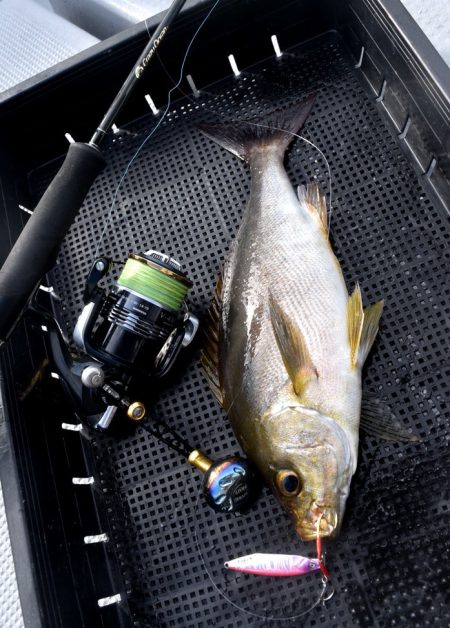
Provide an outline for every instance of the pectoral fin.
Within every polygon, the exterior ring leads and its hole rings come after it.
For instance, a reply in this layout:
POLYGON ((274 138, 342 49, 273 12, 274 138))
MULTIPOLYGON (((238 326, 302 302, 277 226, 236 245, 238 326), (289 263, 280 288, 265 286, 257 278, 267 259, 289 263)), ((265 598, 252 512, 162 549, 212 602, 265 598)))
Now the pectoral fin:
POLYGON ((281 308, 269 292, 269 300, 270 316, 275 338, 283 360, 286 369, 292 382, 296 394, 300 396, 305 390, 308 384, 313 378, 317 378, 318 374, 312 362, 302 333, 298 327, 281 308))
POLYGON ((368 393, 363 392, 361 411, 360 426, 361 430, 372 436, 378 437, 387 440, 403 442, 421 442, 421 439, 415 434, 408 431, 397 419, 391 408, 387 402, 381 400, 375 396, 368 393))
POLYGON ((382 300, 370 306, 364 310, 363 308, 360 288, 357 284, 353 293, 349 298, 347 307, 348 333, 351 355, 351 364, 352 368, 363 365, 369 353, 378 332, 378 326, 384 304, 382 300))

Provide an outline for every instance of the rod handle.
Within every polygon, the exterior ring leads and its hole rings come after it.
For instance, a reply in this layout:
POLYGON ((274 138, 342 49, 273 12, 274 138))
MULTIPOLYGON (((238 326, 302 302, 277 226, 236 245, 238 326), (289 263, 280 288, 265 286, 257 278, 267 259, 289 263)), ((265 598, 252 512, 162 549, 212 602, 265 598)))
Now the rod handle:
POLYGON ((105 165, 104 157, 97 148, 85 143, 71 143, 68 153, 61 167, 39 202, 9 254, 0 271, 0 345, 8 339, 43 277, 54 265, 61 243, 73 222, 94 180, 105 165))

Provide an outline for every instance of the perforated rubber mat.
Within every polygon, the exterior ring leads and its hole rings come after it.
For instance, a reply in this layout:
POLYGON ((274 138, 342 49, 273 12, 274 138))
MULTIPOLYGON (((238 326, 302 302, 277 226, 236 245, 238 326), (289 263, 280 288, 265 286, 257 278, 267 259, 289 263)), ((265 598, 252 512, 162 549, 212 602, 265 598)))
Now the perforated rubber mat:
MULTIPOLYGON (((336 592, 333 598, 293 621, 264 619, 296 616, 315 604, 320 588, 319 574, 283 579, 225 573, 223 562, 233 557, 258 551, 314 555, 314 545, 301 543, 275 499, 266 491, 249 515, 237 517, 216 514, 197 499, 201 475, 143 431, 121 436, 97 436, 93 443, 97 475, 101 478, 119 560, 134 620, 138 626, 341 626, 443 626, 448 620, 449 598, 448 414, 444 410, 450 387, 450 359, 448 348, 450 306, 448 222, 431 203, 372 98, 337 39, 330 35, 252 68, 202 91, 198 100, 180 99, 133 165, 123 184, 101 252, 124 261, 129 251, 162 250, 181 260, 194 284, 190 297, 191 309, 201 317, 207 309, 216 278, 238 226, 249 192, 249 174, 244 164, 200 134, 194 126, 201 121, 259 116, 315 91, 318 98, 302 134, 325 152, 332 170, 332 240, 350 289, 359 280, 366 303, 385 298, 381 329, 364 374, 364 387, 389 402, 398 419, 422 438, 421 443, 407 444, 377 440, 362 434, 358 470, 353 481, 341 537, 325 546, 336 592), (245 614, 229 601, 259 616, 245 614), (201 555, 195 542, 196 528, 201 555)), ((52 282, 64 299, 63 319, 70 330, 82 306, 82 290, 115 188, 131 156, 158 119, 151 114, 126 128, 130 134, 117 135, 105 151, 109 165, 94 185, 80 215, 65 242, 52 282)), ((187 438, 215 459, 238 451, 237 443, 202 374, 197 349, 165 383, 156 385, 156 410, 187 438)), ((287 167, 293 186, 317 178, 324 190, 328 189, 327 169, 318 151, 298 139, 288 152, 287 167)), ((34 174, 35 190, 44 189, 51 172, 47 167, 34 174)))

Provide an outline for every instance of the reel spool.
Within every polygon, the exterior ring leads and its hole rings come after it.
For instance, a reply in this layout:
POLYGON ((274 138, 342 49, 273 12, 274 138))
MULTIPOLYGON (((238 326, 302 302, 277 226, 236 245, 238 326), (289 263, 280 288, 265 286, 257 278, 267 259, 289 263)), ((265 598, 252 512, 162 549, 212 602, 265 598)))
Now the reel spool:
POLYGON ((74 340, 78 347, 92 357, 106 364, 136 373, 160 377, 170 370, 182 346, 186 347, 191 343, 198 328, 198 319, 186 310, 185 299, 192 283, 182 271, 180 263, 167 255, 151 250, 142 255, 131 254, 124 266, 113 289, 108 293, 98 288, 98 283, 108 272, 112 264, 106 257, 96 260, 86 281, 85 296, 86 304, 79 318, 74 331, 74 340))

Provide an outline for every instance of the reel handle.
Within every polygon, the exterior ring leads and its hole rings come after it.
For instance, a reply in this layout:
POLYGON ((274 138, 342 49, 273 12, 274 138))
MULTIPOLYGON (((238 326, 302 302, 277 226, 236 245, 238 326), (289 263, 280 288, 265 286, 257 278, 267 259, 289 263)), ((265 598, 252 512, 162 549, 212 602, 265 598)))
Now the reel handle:
POLYGON ((239 513, 247 511, 256 500, 261 490, 261 482, 250 462, 242 457, 232 457, 213 462, 199 450, 193 450, 189 456, 187 461, 205 474, 203 481, 203 490, 206 501, 216 512, 239 513))

